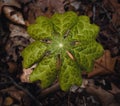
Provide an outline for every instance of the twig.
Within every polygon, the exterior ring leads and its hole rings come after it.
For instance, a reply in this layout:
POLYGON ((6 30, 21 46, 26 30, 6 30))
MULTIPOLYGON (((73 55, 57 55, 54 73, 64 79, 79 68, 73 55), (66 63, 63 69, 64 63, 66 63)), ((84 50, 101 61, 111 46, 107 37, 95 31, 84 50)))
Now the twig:
POLYGON ((96 12, 96 8, 94 3, 93 5, 93 9, 92 7, 93 15, 92 21, 94 22, 95 20, 96 14, 95 16, 96 12))
POLYGON ((67 55, 73 60, 74 60, 74 58, 72 54, 68 51, 66 51, 67 55))
POLYGON ((40 97, 45 97, 46 95, 56 91, 60 89, 59 84, 58 82, 52 86, 48 88, 47 88, 41 92, 39 97, 42 98, 40 97))
POLYGON ((71 92, 69 92, 68 95, 68 101, 67 102, 68 106, 71 106, 70 102, 71 92))
POLYGON ((11 82, 13 81, 10 81, 6 82, 0 82, 0 86, 4 87, 2 86, 6 85, 5 86, 13 83, 11 82))
POLYGON ((5 77, 12 81, 13 84, 18 88, 27 94, 30 98, 34 100, 34 101, 37 105, 38 106, 42 106, 42 105, 30 92, 22 87, 23 86, 18 85, 12 77, 2 74, 0 74, 1 77, 5 77))

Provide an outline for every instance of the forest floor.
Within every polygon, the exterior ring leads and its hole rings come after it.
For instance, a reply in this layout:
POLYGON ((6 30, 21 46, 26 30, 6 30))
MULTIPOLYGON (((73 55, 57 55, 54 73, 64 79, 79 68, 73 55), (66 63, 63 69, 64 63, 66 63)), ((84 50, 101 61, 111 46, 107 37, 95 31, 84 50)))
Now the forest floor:
POLYGON ((120 106, 120 0, 0 0, 0 106, 120 106), (104 53, 102 57, 95 61, 93 70, 89 73, 87 75, 83 73, 84 85, 80 87, 74 86, 67 92, 62 91, 59 87, 58 83, 53 84, 53 85, 46 89, 41 89, 38 83, 26 83, 21 81, 21 76, 23 72, 22 63, 22 58, 20 54, 21 52, 32 40, 29 36, 26 31, 26 27, 30 24, 35 22, 36 17, 41 16, 51 17, 55 12, 62 13, 67 11, 73 11, 80 15, 86 15, 90 17, 91 23, 95 23, 100 27, 100 31, 98 36, 96 40, 102 45, 104 49, 104 53), (17 14, 19 19, 17 21, 11 16, 17 14), (21 15, 23 18, 22 20, 21 15))

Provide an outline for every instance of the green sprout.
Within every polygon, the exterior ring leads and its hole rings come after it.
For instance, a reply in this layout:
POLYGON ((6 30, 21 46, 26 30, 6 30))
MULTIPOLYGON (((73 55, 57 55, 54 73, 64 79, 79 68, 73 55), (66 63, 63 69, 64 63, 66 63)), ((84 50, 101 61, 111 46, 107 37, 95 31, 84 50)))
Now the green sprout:
POLYGON ((42 88, 46 88, 53 84, 53 83, 56 79, 59 81, 61 89, 65 91, 69 90, 71 86, 75 85, 80 86, 82 82, 81 72, 84 71, 90 72, 93 69, 94 61, 98 58, 103 54, 103 48, 97 41, 96 43, 96 38, 98 34, 99 30, 98 26, 94 24, 91 24, 90 21, 89 17, 85 16, 79 16, 74 12, 70 11, 62 14, 56 13, 50 18, 45 17, 41 16, 37 18, 35 24, 30 25, 27 30, 29 34, 35 41, 29 45, 22 51, 23 62, 23 68, 28 68, 32 66, 33 64, 37 63, 36 67, 31 74, 29 78, 31 82, 36 82, 34 81, 40 80, 40 84, 42 88))

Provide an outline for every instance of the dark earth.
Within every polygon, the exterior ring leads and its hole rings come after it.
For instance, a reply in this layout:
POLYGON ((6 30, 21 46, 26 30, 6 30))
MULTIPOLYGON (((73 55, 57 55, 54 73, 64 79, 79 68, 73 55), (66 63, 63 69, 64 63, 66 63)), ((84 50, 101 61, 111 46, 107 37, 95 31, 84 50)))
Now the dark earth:
POLYGON ((120 106, 120 0, 0 0, 0 106, 120 106), (96 60, 94 64, 94 69, 88 74, 82 72, 82 76, 84 80, 82 87, 73 86, 68 92, 64 92, 60 90, 58 81, 53 84, 53 85, 46 89, 40 89, 39 82, 31 83, 24 82, 20 79, 23 72, 21 52, 32 40, 28 35, 26 31, 27 26, 35 21, 36 17, 43 15, 43 16, 50 17, 56 12, 63 13, 67 11, 73 11, 80 15, 86 15, 90 17, 92 23, 94 23, 100 26, 100 31, 96 40, 103 46, 105 51, 103 56, 96 60), (18 20, 17 21, 13 18, 10 18, 14 15, 17 15, 18 20), (23 18, 19 17, 22 16, 23 18))

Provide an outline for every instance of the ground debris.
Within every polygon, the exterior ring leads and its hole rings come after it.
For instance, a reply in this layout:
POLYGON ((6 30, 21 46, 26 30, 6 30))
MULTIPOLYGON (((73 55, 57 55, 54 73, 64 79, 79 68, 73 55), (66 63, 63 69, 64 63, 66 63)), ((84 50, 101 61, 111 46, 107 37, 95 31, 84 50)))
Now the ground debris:
POLYGON ((112 58, 109 50, 106 50, 103 55, 103 56, 96 60, 94 66, 93 71, 89 73, 88 72, 88 76, 89 78, 96 75, 110 74, 114 73, 114 69, 117 58, 117 57, 112 58))

